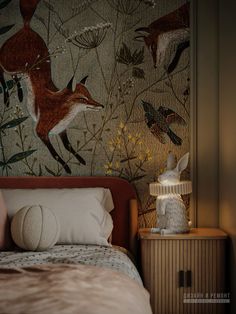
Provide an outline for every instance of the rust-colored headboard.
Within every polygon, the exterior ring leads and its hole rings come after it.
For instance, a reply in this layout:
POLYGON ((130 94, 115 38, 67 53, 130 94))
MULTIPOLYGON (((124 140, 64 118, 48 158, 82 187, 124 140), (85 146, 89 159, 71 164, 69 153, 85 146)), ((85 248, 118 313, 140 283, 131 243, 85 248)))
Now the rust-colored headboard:
POLYGON ((135 230, 130 233, 130 228, 132 228, 132 222, 130 222, 130 200, 136 199, 136 194, 131 184, 126 180, 116 177, 8 177, 0 177, 0 188, 18 189, 47 188, 71 188, 94 187, 101 187, 110 188, 115 206, 115 210, 111 212, 114 224, 114 227, 112 235, 112 240, 113 244, 124 247, 131 251, 135 251, 133 247, 131 247, 132 243, 132 237, 134 236, 135 230))

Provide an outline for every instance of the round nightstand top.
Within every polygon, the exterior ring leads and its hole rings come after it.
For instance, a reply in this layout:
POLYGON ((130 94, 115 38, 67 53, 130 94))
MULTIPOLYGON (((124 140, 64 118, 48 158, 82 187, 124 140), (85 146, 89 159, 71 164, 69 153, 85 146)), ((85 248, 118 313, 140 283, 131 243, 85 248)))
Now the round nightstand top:
POLYGON ((227 238, 227 234, 221 230, 216 228, 192 228, 189 233, 175 234, 162 235, 158 233, 152 233, 150 228, 145 228, 143 229, 139 229, 138 235, 139 234, 139 239, 148 239, 152 240, 159 239, 189 239, 187 240, 196 239, 225 239, 227 238))

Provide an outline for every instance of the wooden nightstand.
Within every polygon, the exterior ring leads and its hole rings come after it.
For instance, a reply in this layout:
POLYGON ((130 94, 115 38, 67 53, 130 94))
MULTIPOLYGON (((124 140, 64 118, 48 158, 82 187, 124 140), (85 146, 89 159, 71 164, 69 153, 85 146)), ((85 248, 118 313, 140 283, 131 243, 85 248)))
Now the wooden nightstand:
POLYGON ((189 299, 199 299, 195 300, 214 298, 215 302, 219 299, 228 299, 228 295, 225 290, 225 257, 226 241, 227 235, 222 231, 218 229, 208 229, 198 228, 196 229, 191 229, 191 232, 187 234, 163 235, 150 233, 150 229, 140 229, 139 234, 141 249, 141 259, 142 273, 145 286, 150 293, 153 312, 155 314, 177 314, 181 313, 190 314, 203 314, 218 313, 223 314, 225 306, 223 303, 184 303, 192 301, 189 299), (215 293, 221 294, 219 295, 212 295, 215 293))

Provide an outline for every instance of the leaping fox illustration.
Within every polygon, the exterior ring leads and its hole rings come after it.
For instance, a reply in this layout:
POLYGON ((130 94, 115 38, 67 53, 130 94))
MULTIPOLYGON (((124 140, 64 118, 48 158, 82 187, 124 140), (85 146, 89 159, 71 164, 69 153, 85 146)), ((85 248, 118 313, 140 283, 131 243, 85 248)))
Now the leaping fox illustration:
POLYGON ((135 30, 139 35, 135 36, 135 40, 143 40, 145 44, 150 52, 152 56, 153 62, 154 67, 156 68, 158 64, 162 63, 166 52, 167 47, 173 43, 177 43, 176 51, 174 57, 169 65, 167 69, 168 73, 171 73, 177 65, 181 55, 184 50, 189 47, 189 31, 188 31, 190 22, 189 17, 189 12, 190 6, 189 2, 187 2, 175 10, 159 18, 146 27, 141 27, 135 30))
POLYGON ((20 0, 20 10, 24 23, 23 28, 7 40, 0 49, 0 78, 4 91, 4 101, 6 105, 9 103, 9 96, 7 91, 3 73, 8 73, 17 79, 17 75, 23 74, 26 78, 26 82, 28 91, 27 107, 30 115, 36 123, 36 132, 38 136, 46 146, 52 155, 63 167, 67 173, 71 173, 70 168, 59 155, 51 143, 49 135, 54 134, 59 135, 65 148, 74 155, 81 164, 86 164, 85 160, 75 151, 69 141, 66 129, 70 123, 79 112, 89 110, 98 110, 104 107, 93 99, 85 85, 87 77, 83 79, 74 87, 73 77, 64 89, 60 90, 55 86, 52 80, 49 51, 44 41, 39 34, 34 31, 30 26, 30 22, 33 15, 40 0, 20 0), (37 60, 40 68, 36 69, 34 65, 37 60))

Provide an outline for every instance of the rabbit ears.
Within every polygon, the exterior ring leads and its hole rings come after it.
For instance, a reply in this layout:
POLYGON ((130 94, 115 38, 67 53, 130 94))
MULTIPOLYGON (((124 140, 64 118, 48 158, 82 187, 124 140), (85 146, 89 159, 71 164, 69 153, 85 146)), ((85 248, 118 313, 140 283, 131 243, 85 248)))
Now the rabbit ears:
POLYGON ((183 156, 180 159, 177 164, 176 169, 180 174, 183 170, 185 170, 188 164, 189 158, 189 152, 187 153, 183 156))
POLYGON ((170 150, 169 153, 170 154, 168 154, 166 166, 167 166, 167 170, 173 170, 176 166, 177 161, 176 156, 177 155, 173 154, 170 150))

